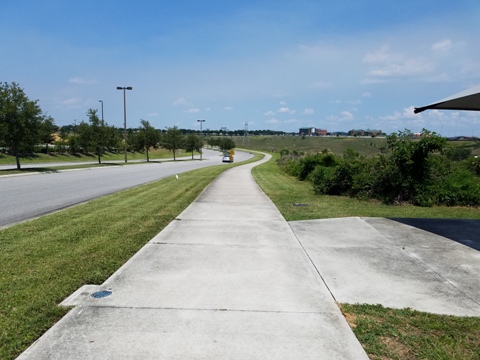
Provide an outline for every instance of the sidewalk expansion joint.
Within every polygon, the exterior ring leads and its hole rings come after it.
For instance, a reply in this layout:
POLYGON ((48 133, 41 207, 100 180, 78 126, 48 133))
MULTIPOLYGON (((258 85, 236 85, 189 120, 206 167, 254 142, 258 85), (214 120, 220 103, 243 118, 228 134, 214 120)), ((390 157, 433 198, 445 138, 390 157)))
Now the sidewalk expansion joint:
POLYGON ((261 313, 294 314, 337 314, 337 311, 293 311, 271 310, 238 309, 216 308, 192 308, 170 307, 145 307, 123 306, 90 306, 88 305, 83 308, 89 307, 90 308, 113 309, 140 310, 150 310, 173 311, 193 311, 216 312, 228 312, 251 313, 261 313))
POLYGON ((317 274, 318 274, 322 281, 325 286, 335 302, 337 303, 337 301, 333 293, 329 287, 326 281, 313 261, 295 232, 291 227, 289 223, 287 221, 287 223, 300 246, 314 268, 317 274))

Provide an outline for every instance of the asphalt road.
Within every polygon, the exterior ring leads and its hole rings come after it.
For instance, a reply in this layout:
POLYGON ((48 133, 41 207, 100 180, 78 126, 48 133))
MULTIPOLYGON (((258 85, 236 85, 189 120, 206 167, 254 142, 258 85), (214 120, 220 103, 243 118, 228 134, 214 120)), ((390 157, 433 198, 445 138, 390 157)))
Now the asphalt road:
MULTIPOLYGON (((188 161, 143 163, 138 165, 108 167, 92 169, 67 170, 54 173, 43 173, 25 176, 0 176, 0 228, 19 222, 37 217, 99 197, 105 195, 173 175, 208 166, 223 165, 221 153, 210 150, 204 150, 203 161, 188 161)), ((237 152, 235 156, 235 162, 242 161, 252 157, 250 153, 237 152)))

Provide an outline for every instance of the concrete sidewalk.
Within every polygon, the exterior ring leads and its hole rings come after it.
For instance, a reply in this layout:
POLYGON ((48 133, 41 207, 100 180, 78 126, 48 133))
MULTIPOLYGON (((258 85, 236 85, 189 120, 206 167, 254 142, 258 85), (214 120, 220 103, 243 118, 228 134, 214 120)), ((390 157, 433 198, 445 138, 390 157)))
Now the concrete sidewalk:
POLYGON ((305 359, 311 358, 332 359, 369 359, 353 334, 330 293, 289 226, 273 204, 258 187, 251 176, 251 168, 259 163, 234 168, 224 173, 207 188, 205 192, 174 221, 143 248, 101 286, 85 286, 63 303, 77 306, 18 358, 23 359, 305 359), (107 289, 102 298, 92 298, 91 293, 107 289))

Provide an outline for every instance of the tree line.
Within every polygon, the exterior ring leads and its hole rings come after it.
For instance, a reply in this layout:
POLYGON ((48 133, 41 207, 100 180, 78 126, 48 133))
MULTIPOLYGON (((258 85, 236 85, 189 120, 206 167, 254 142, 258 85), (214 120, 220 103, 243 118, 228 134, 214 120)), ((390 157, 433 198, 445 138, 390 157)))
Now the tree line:
MULTIPOLYGON (((104 120, 99 118, 97 110, 89 108, 86 114, 88 120, 76 125, 56 126, 53 118, 43 113, 37 100, 33 101, 28 98, 22 88, 15 82, 0 84, 0 148, 15 156, 17 169, 21 169, 20 159, 22 154, 32 153, 39 144, 44 144, 46 154, 50 153, 51 145, 55 144, 54 151, 73 153, 92 153, 96 155, 100 164, 102 155, 107 151, 114 152, 120 152, 123 148, 130 152, 144 151, 148 162, 150 159, 149 152, 153 149, 164 148, 172 152, 174 160, 178 151, 182 149, 192 154, 192 160, 195 152, 201 152, 204 145, 204 139, 196 132, 179 129, 175 126, 164 131, 156 129, 146 120, 140 120, 140 126, 135 129, 128 129, 125 143, 123 130, 108 125, 104 120), (54 133, 58 133, 59 139, 55 138, 54 133)), ((233 140, 223 137, 210 137, 206 142, 211 146, 217 146, 222 150, 228 150, 235 147, 233 140)))

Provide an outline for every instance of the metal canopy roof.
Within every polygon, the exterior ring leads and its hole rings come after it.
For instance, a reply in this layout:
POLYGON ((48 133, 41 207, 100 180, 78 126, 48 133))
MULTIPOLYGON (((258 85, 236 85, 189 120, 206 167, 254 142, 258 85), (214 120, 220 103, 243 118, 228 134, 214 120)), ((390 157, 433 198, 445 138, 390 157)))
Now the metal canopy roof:
POLYGON ((432 104, 423 107, 419 107, 414 109, 414 113, 419 113, 423 111, 428 109, 447 110, 463 110, 480 111, 480 86, 476 86, 476 87, 469 89, 432 104))

